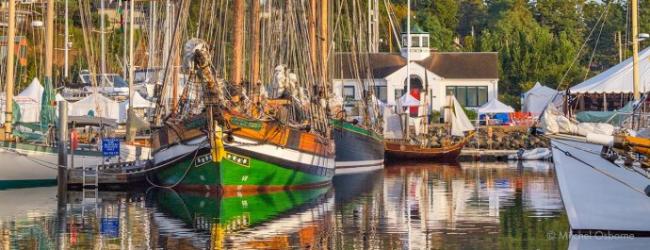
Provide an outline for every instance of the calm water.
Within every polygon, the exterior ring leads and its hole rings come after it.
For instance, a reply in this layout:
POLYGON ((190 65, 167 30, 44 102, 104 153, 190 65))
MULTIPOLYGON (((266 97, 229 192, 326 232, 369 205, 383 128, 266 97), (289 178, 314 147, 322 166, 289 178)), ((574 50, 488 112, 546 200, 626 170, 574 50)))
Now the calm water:
POLYGON ((99 192, 99 202, 92 202, 93 192, 85 194, 81 192, 69 192, 65 205, 57 206, 56 187, 0 191, 0 249, 207 249, 211 248, 264 249, 302 248, 359 249, 566 249, 569 245, 568 237, 553 237, 569 230, 551 163, 505 164, 476 164, 454 166, 415 165, 407 166, 390 166, 376 173, 335 178, 333 187, 312 190, 228 197, 217 197, 211 194, 179 192, 154 189, 126 192, 99 192))

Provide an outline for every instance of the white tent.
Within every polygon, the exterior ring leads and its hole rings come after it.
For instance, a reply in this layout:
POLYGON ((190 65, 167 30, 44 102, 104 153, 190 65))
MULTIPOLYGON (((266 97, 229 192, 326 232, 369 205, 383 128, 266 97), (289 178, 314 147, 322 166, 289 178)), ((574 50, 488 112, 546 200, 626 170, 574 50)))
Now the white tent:
POLYGON ((533 88, 523 94, 522 109, 523 112, 530 112, 534 116, 538 116, 542 113, 544 109, 548 104, 555 97, 558 92, 537 82, 533 88))
POLYGON ((71 116, 87 116, 90 114, 94 115, 95 117, 99 117, 117 120, 120 118, 119 111, 119 103, 100 94, 91 94, 83 99, 69 105, 69 109, 68 114, 71 116))
MULTIPOLYGON (((628 59, 601 73, 569 89, 572 94, 593 93, 633 93, 633 58, 628 58, 628 59)), ((640 92, 646 92, 650 91, 650 48, 647 48, 639 53, 639 62, 640 92)))
POLYGON ((400 107, 415 107, 420 106, 420 100, 417 99, 408 93, 399 98, 399 103, 398 103, 400 107))
POLYGON ((495 98, 478 108, 478 112, 479 114, 498 113, 508 113, 515 112, 513 108, 501 102, 497 99, 495 98))
POLYGON ((40 121, 41 101, 42 95, 44 91, 44 87, 43 87, 38 79, 34 78, 28 87, 14 97, 14 101, 18 104, 20 112, 20 122, 29 123, 38 122, 40 121))
MULTIPOLYGON (((153 102, 149 101, 144 98, 137 92, 136 92, 133 99, 134 105, 134 109, 150 109, 155 108, 155 104, 153 102)), ((129 100, 125 101, 120 103, 119 104, 120 119, 118 121, 121 123, 126 122, 128 114, 128 109, 130 105, 129 100)))

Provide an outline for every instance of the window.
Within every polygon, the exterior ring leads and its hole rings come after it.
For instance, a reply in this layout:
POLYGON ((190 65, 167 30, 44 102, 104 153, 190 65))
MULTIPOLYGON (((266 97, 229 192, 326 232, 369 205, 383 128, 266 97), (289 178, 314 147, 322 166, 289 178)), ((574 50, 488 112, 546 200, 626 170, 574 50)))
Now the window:
POLYGON ((343 93, 343 97, 344 101, 351 101, 355 100, 355 87, 353 86, 344 86, 343 93))
POLYGON ((420 37, 418 36, 413 36, 411 37, 412 43, 411 47, 420 47, 420 37))
POLYGON ((387 100, 387 87, 385 86, 375 86, 374 89, 374 93, 376 97, 380 100, 385 103, 387 100))
POLYGON ((429 48, 429 37, 425 36, 423 36, 422 39, 422 47, 425 48, 429 48))
POLYGON ((401 98, 403 96, 404 92, 404 90, 402 89, 396 89, 394 90, 395 96, 395 100, 399 100, 399 98, 401 98))
POLYGON ((488 88, 485 86, 447 86, 446 91, 447 95, 454 95, 460 104, 464 107, 479 107, 488 102, 488 88))

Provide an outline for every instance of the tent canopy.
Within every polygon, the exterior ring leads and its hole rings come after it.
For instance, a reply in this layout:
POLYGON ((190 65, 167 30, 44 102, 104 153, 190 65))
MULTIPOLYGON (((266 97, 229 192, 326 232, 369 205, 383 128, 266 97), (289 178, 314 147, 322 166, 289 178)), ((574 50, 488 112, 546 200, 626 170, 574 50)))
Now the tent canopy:
POLYGON ((68 114, 71 116, 92 116, 112 119, 117 120, 119 119, 119 103, 116 102, 100 94, 95 93, 88 96, 83 99, 69 105, 69 109, 68 114))
POLYGON ((24 98, 34 100, 32 101, 37 102, 40 104, 43 92, 44 92, 44 88, 41 84, 39 80, 36 78, 34 78, 28 87, 23 90, 22 92, 17 95, 16 94, 16 99, 20 99, 24 98))
MULTIPOLYGON (((596 93, 600 94, 607 93, 633 93, 633 58, 628 58, 628 59, 601 73, 571 88, 570 89, 571 93, 577 94, 590 93, 596 93)), ((640 91, 645 92, 650 91, 650 48, 647 48, 639 53, 640 91)))
POLYGON ((416 107, 420 106, 420 101, 408 93, 399 98, 399 105, 402 107, 416 107))
POLYGON ((548 104, 555 97, 558 92, 537 82, 533 88, 532 88, 523 95, 522 110, 524 112, 529 112, 536 116, 542 113, 544 109, 548 104))
POLYGON ((479 114, 496 113, 510 113, 515 112, 513 108, 501 102, 497 99, 495 98, 480 107, 479 106, 478 112, 479 114))

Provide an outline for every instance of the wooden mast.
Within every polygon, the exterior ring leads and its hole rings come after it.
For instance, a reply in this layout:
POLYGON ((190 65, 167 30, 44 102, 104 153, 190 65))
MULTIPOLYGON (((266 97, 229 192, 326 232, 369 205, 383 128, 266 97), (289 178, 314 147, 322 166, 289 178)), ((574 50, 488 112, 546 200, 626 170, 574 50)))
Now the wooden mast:
POLYGON ((234 29, 233 36, 233 61, 231 70, 230 75, 231 83, 235 88, 235 93, 232 93, 232 102, 237 103, 239 102, 242 77, 243 56, 244 34, 244 18, 245 12, 244 0, 234 0, 233 13, 233 18, 234 22, 233 29, 234 29))
POLYGON ((260 49, 260 22, 259 18, 260 4, 260 0, 252 0, 251 11, 251 58, 251 83, 253 86, 257 86, 259 80, 260 62, 260 55, 259 57, 260 49))
POLYGON ((317 27, 317 20, 316 18, 318 6, 318 0, 310 0, 309 4, 310 10, 308 17, 309 40, 310 56, 311 62, 313 69, 314 73, 316 73, 317 69, 316 67, 318 63, 318 54, 317 27))
MULTIPOLYGON (((329 17, 328 19, 329 11, 329 0, 321 0, 321 29, 320 33, 321 37, 321 58, 320 56, 321 61, 320 65, 322 70, 322 78, 323 84, 328 82, 329 76, 328 60, 329 50, 329 17)), ((325 86, 324 90, 324 95, 325 97, 329 96, 328 89, 325 86)))
POLYGON ((128 77, 129 85, 129 105, 127 113, 127 135, 126 142, 130 144, 134 143, 135 137, 134 116, 135 116, 133 108, 134 106, 134 96, 135 92, 134 85, 135 78, 134 77, 135 72, 134 49, 134 21, 135 1, 129 1, 129 61, 129 72, 128 77))
POLYGON ((4 136, 5 140, 11 138, 12 130, 12 119, 14 83, 14 69, 15 35, 15 23, 16 19, 15 14, 15 0, 9 0, 9 15, 7 35, 7 51, 6 74, 6 86, 5 121, 4 128, 5 134, 4 136))
POLYGON ((638 52, 639 48, 638 25, 638 0, 632 0, 631 6, 632 20, 632 34, 633 56, 633 83, 634 101, 640 101, 639 82, 639 71, 638 67, 639 59, 638 52))

